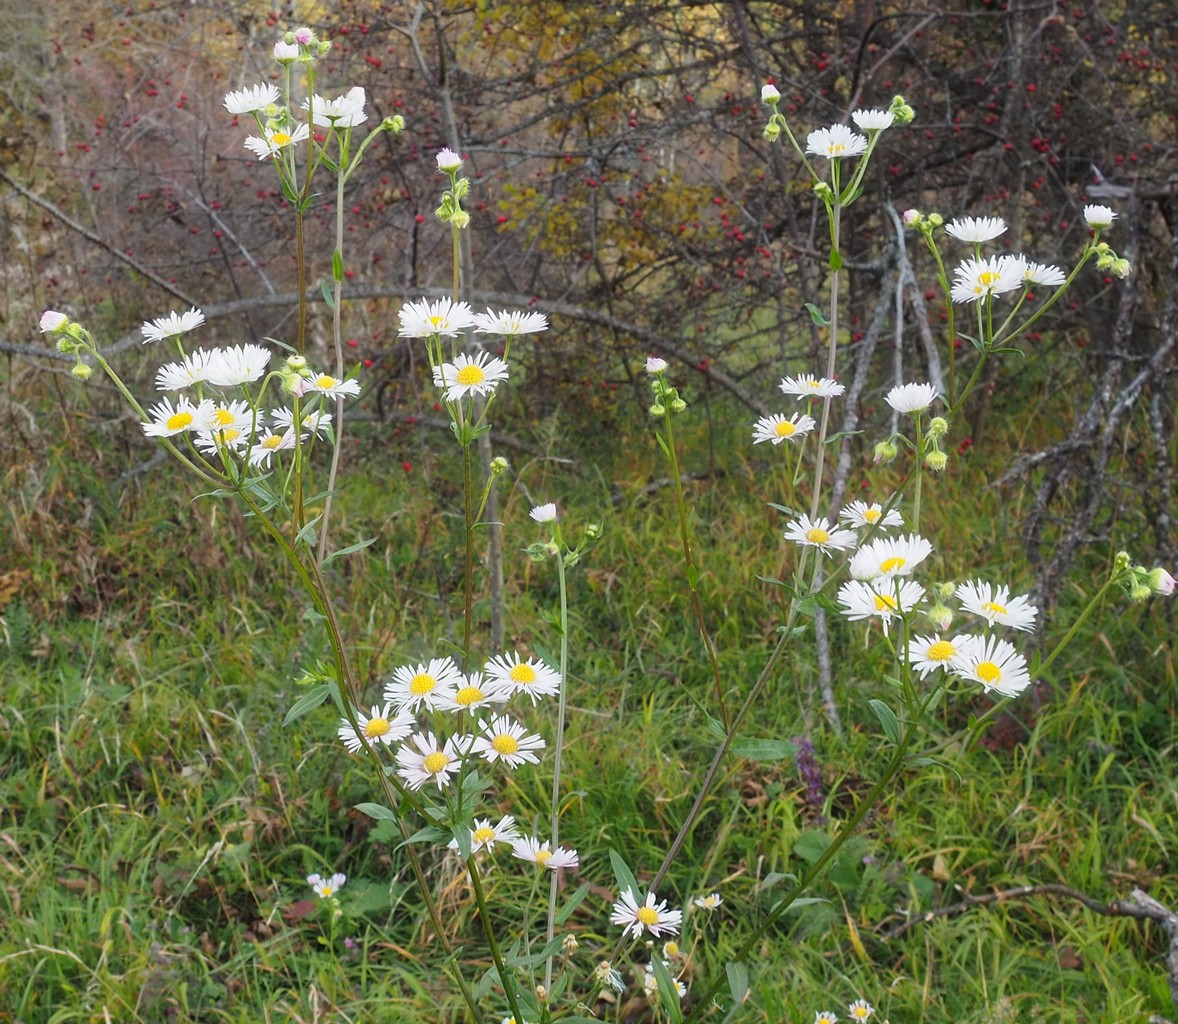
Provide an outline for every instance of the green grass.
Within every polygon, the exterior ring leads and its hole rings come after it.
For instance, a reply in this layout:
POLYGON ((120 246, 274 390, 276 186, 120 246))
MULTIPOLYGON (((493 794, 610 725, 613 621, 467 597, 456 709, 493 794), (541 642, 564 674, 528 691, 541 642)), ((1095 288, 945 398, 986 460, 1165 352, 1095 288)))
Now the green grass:
MULTIPOLYGON (((226 504, 199 499, 177 470, 165 466, 116 494, 107 485, 127 463, 119 444, 76 434, 10 471, 0 556, 18 586, 4 591, 0 649, 0 1021, 422 1021, 467 1019, 395 834, 351 809, 374 794, 363 766, 342 751, 329 705, 283 729, 302 674, 327 652, 323 634, 256 528, 226 504), (303 876, 339 870, 349 874, 336 941, 303 876)), ((911 916, 1005 887, 1058 881, 1109 900, 1138 884, 1171 906, 1178 904, 1175 680, 1167 609, 1112 600, 1052 671, 1040 704, 1020 700, 978 746, 904 774, 814 893, 828 901, 793 913, 769 930, 751 962, 752 992, 737 1020, 803 1022, 864 996, 890 1021, 1123 1021, 1170 1013, 1159 930, 1050 896, 1007 901, 918 924, 891 941, 882 936, 911 916)), ((587 899, 568 921, 580 942, 572 968, 582 980, 612 948, 610 848, 649 878, 687 811, 716 738, 690 696, 709 704, 713 685, 689 611, 669 490, 645 487, 665 474, 646 435, 569 443, 575 464, 521 458, 517 486, 504 492, 511 647, 554 650, 558 641, 544 620, 557 600, 552 570, 516 554, 536 537, 526 513, 533 501, 558 499, 567 522, 604 521, 604 539, 572 573, 572 662, 561 839, 579 848, 587 899)), ((784 888, 773 874, 800 871, 883 768, 888 752, 866 700, 881 695, 879 646, 864 647, 863 630, 832 621, 845 734, 827 728, 815 698, 815 665, 805 639, 781 664, 748 731, 760 739, 813 738, 824 781, 824 806, 809 808, 794 761, 732 758, 661 891, 677 904, 716 889, 725 903, 713 917, 692 910, 682 937, 691 979, 712 979, 784 888)), ((432 500, 456 494, 448 457, 426 437, 406 474, 376 436, 357 431, 363 443, 335 516, 338 544, 375 535, 375 545, 331 569, 338 610, 372 700, 393 666, 427 655, 455 637, 461 611, 456 519, 432 500)), ((784 476, 743 453, 744 425, 714 426, 718 472, 689 483, 705 607, 731 702, 741 698, 761 670, 781 617, 780 589, 759 580, 783 572, 782 520, 766 503, 783 500, 784 476)), ((946 576, 988 572, 1027 581, 1009 546, 1021 499, 982 486, 1021 439, 994 429, 990 454, 974 453, 926 488, 926 519, 946 576)), ((454 859, 422 848, 423 861, 464 974, 477 980, 488 967, 471 894, 454 859)), ((503 928, 542 930, 543 900, 525 873, 492 871, 489 894, 503 928)), ((551 769, 545 763, 502 787, 501 802, 527 826, 546 818, 551 769)), ((984 705, 976 696, 953 698, 937 712, 947 733, 984 705)), ((1048 633, 1058 637, 1089 589, 1078 574, 1048 633)), ((689 471, 708 470, 704 428, 685 427, 689 471)), ((896 469, 876 466, 853 481, 881 489, 895 484, 896 469)), ((631 990, 608 1012, 645 1020, 631 990)))

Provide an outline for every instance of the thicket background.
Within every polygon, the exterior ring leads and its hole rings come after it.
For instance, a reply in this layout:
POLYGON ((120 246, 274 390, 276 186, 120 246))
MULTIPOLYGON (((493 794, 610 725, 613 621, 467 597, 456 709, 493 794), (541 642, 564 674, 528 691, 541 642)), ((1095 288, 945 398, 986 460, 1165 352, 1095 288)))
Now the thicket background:
MULTIPOLYGON (((621 679, 624 707, 658 717, 690 709, 660 705, 656 682, 689 682, 700 673, 667 566, 675 564, 645 425, 644 357, 663 355, 692 403, 700 528, 715 540, 713 612, 751 663, 774 625, 774 598, 754 577, 776 574, 780 525, 753 491, 772 461, 746 444, 754 415, 778 409, 780 375, 815 370, 821 341, 802 304, 825 295, 824 222, 790 150, 763 142, 760 84, 773 80, 800 135, 902 93, 918 112, 914 126, 883 134, 866 192, 845 221, 846 313, 841 375, 862 374, 845 420, 840 479, 846 496, 896 479, 868 462, 890 383, 936 376, 943 312, 925 251, 897 228, 903 209, 1005 217, 1010 244, 1038 260, 1069 265, 1085 241, 1084 202, 1105 202, 1120 214, 1108 237, 1136 269, 1124 283, 1088 271, 1019 357, 997 361, 956 432, 942 509, 930 513, 949 576, 1014 562, 1045 612, 1074 604, 1119 547, 1173 569, 1174 347, 1178 334, 1177 160, 1178 18, 1169 2, 945 4, 704 2, 341 4, 43 2, 9 9, 0 43, 0 323, 3 498, 0 591, 6 649, 3 851, 10 919, 26 921, 0 971, 28 1021, 61 1005, 83 1019, 117 991, 125 1012, 214 1019, 243 987, 272 1010, 278 997, 243 965, 217 980, 280 902, 270 880, 317 867, 290 855, 308 828, 340 834, 342 847, 316 854, 375 876, 387 863, 343 810, 363 792, 337 756, 277 730, 299 664, 317 653, 290 611, 284 574, 264 567, 259 538, 230 511, 201 504, 100 381, 79 388, 34 331, 41 309, 62 308, 113 344, 117 361, 147 394, 157 354, 139 348, 139 322, 194 303, 206 311, 205 344, 290 337, 294 258, 288 211, 268 165, 252 159, 220 101, 226 91, 274 76, 270 47, 279 31, 306 22, 335 44, 318 72, 322 94, 365 86, 371 119, 402 113, 407 133, 378 141, 348 194, 345 332, 366 393, 347 450, 356 480, 345 529, 380 537, 372 558, 338 580, 374 678, 423 648, 456 609, 451 520, 424 502, 456 493, 420 352, 395 337, 398 303, 449 285, 449 236, 435 220, 437 148, 460 150, 473 183, 471 299, 546 311, 553 330, 517 353, 515 400, 499 405, 496 437, 519 471, 503 516, 576 494, 587 516, 637 518, 584 572, 581 677, 621 679), (125 852, 148 840, 168 869, 143 868, 143 917, 130 924, 119 972, 80 939, 75 958, 28 953, 29 941, 52 945, 73 899, 99 922, 133 869, 96 881, 110 848, 68 845, 61 832, 108 803, 140 816, 196 798, 186 854, 145 821, 125 852), (257 879, 203 872, 201 853, 220 837, 266 865, 257 879), (321 755, 322 788, 296 793, 258 751, 282 749, 289 768, 321 755), (170 942, 185 950, 194 1010, 156 979, 170 942)), ((961 793, 961 836, 898 834, 896 893, 921 877, 973 889, 1019 879, 1037 857, 1052 860, 1047 875, 1115 896, 1120 876, 1175 894, 1174 682, 1169 611, 1110 611, 1065 670, 993 738, 996 780, 1026 772, 1025 790, 961 793), (1000 816, 1033 805, 1040 835, 989 835, 974 814, 994 800, 1000 816), (945 861, 974 863, 980 850, 1012 871, 955 876, 945 861), (1093 846, 1080 874, 1071 872, 1077 829, 1093 846), (1118 796, 1092 794, 1120 770, 1118 796)), ((1156 957, 1163 940, 1134 931, 1124 965, 1106 972, 1075 949, 1092 940, 1119 964, 1126 930, 1059 912, 1069 925, 1035 924, 1082 963, 1051 961, 1050 982, 1014 981, 1014 997, 1043 997, 1061 1020, 1167 1009, 1156 957), (1079 1011, 1066 973, 1082 975, 1079 1011)), ((709 859, 701 837, 695 863, 753 877, 752 865, 792 855, 762 837, 807 820, 802 788, 788 766, 734 768, 733 788, 752 838, 709 859)), ((827 782, 838 791, 837 758, 869 774, 871 744, 850 710, 850 736, 829 730, 811 697, 827 666, 799 664, 779 728, 829 738, 827 782)), ((853 948, 843 972, 914 979, 905 1015, 967 1012, 920 975, 918 951, 853 948)), ((605 745, 591 757, 636 764, 625 796, 653 849, 678 810, 654 828, 644 813, 681 784, 605 745)), ((520 563, 510 569, 510 643, 528 643, 551 582, 520 563)), ((331 196, 312 216, 312 293, 329 270, 331 196)), ((310 1019, 308 981, 269 965, 284 998, 310 1019)), ((898 897, 852 905, 846 919, 870 930, 898 897)), ((309 354, 326 356, 327 310, 316 304, 309 354)), ((795 1007, 764 991, 757 1010, 776 1020, 795 1007)), ((983 1014, 1006 998, 987 989, 971 1003, 983 1014)), ((836 954, 801 972, 818 984, 836 954)))

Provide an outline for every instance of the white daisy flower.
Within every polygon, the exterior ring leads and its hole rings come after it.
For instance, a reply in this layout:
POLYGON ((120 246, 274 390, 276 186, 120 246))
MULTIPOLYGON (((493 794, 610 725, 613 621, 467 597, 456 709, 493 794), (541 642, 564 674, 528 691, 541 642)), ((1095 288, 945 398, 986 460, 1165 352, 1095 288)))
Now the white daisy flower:
POLYGON ((804 414, 795 414, 789 417, 779 414, 761 418, 756 422, 752 436, 754 444, 768 441, 775 445, 787 440, 797 440, 812 430, 816 424, 814 419, 804 414))
POLYGON ((774 104, 780 100, 781 94, 777 87, 771 83, 762 86, 761 93, 761 101, 767 104, 774 104))
POLYGON ((560 868, 578 867, 579 857, 575 850, 564 848, 551 851, 549 841, 540 842, 536 837, 521 837, 513 843, 513 856, 519 859, 533 862, 541 867, 554 871, 560 868))
POLYGON ((402 710, 394 716, 391 703, 386 702, 383 706, 373 705, 369 716, 358 710, 355 715, 359 726, 359 734, 346 717, 341 718, 341 723, 337 735, 351 753, 358 753, 363 747, 361 735, 373 745, 380 743, 388 745, 403 739, 411 733, 415 724, 414 716, 410 712, 402 710))
POLYGON ((836 1014, 830 1011, 817 1011, 814 1024, 836 1024, 838 1018, 836 1014))
POLYGON ((69 322, 69 317, 59 311, 47 310, 41 316, 39 322, 39 328, 41 333, 53 333, 58 331, 65 327, 69 322))
POLYGON ((911 667, 925 677, 938 669, 952 670, 955 666, 956 661, 975 639, 970 635, 959 635, 947 639, 938 634, 932 637, 917 635, 910 641, 909 654, 911 667))
POLYGON ((927 409, 938 396, 936 389, 931 383, 907 383, 891 388, 885 397, 887 404, 896 411, 903 414, 912 414, 927 409))
POLYGON ((200 309, 194 307, 188 311, 183 313, 173 311, 167 316, 144 322, 141 328, 144 344, 174 337, 192 330, 204 323, 204 315, 200 309))
POLYGON ((281 97, 280 90, 272 84, 257 84, 240 90, 230 92, 225 95, 223 103, 228 112, 235 115, 263 111, 269 106, 278 104, 281 97))
MULTIPOLYGON (((520 839, 514 817, 506 814, 497 825, 492 825, 489 819, 475 819, 470 834, 472 852, 484 851, 493 853, 496 843, 513 844, 520 839)), ((457 839, 451 839, 447 847, 451 849, 458 849, 457 839)))
POLYGON ((1023 279, 1027 284, 1040 285, 1046 287, 1058 287, 1064 284, 1066 280, 1066 275, 1058 266, 1042 264, 1027 260, 1024 264, 1023 279))
POLYGON ((157 437, 172 436, 180 433, 205 429, 203 425, 213 407, 213 402, 206 400, 194 405, 185 395, 179 395, 175 407, 167 397, 160 403, 148 410, 151 421, 142 423, 145 435, 157 437))
POLYGON ((487 663, 484 670, 491 679, 500 683, 512 694, 519 693, 526 693, 535 705, 541 696, 551 695, 559 692, 561 681, 560 674, 536 658, 522 660, 517 651, 511 655, 498 656, 487 663))
POLYGON ((462 158, 452 150, 448 148, 443 148, 436 155, 437 168, 441 171, 449 173, 460 169, 463 163, 462 158))
POLYGON ((458 771, 461 766, 461 755, 454 739, 450 738, 442 745, 430 730, 419 734, 414 734, 397 750, 396 760, 399 767, 396 774, 404 780, 408 788, 415 790, 432 781, 441 789, 448 784, 451 775, 458 771))
POLYGON ((907 537, 880 537, 855 552, 849 564, 849 572, 852 578, 858 580, 870 580, 882 576, 908 576, 932 551, 932 543, 918 535, 912 534, 907 537))
POLYGON ((678 934, 682 920, 682 912, 677 910, 667 910, 667 901, 656 902, 656 895, 652 892, 648 892, 643 902, 639 902, 632 890, 628 889, 621 894, 621 898, 614 903, 610 919, 612 924, 623 926, 623 935, 632 933, 635 938, 646 932, 657 938, 665 934, 678 934))
POLYGON ((466 681, 451 657, 437 659, 432 659, 426 664, 399 667, 394 672, 393 679, 384 690, 384 698, 396 707, 417 710, 422 707, 432 710, 438 708, 443 700, 453 698, 458 688, 466 681))
POLYGON ((282 150, 299 142, 308 139, 310 134, 309 127, 305 124, 300 124, 290 133, 278 130, 266 130, 263 137, 249 136, 245 139, 243 145, 257 156, 259 160, 278 155, 282 150))
POLYGON ((458 332, 475 325, 474 314, 466 302, 453 303, 449 298, 443 298, 431 303, 426 299, 404 304, 398 314, 400 323, 399 336, 405 337, 456 336, 458 332))
POLYGON ((311 101, 304 99, 301 106, 305 110, 311 110, 313 122, 316 126, 328 128, 348 128, 357 126, 368 119, 364 108, 366 96, 363 87, 356 86, 343 95, 330 100, 315 94, 311 101))
POLYGON ((852 120, 861 131, 878 131, 886 129, 892 125, 894 120, 894 115, 889 111, 877 109, 857 110, 852 113, 852 120))
POLYGON ((1090 228, 1104 228, 1110 226, 1117 215, 1110 207, 1099 205, 1085 205, 1083 212, 1084 218, 1090 228))
POLYGON ((645 372, 650 375, 656 375, 665 372, 669 365, 666 360, 656 356, 651 356, 647 358, 645 365, 645 372))
POLYGON ((879 618, 886 632, 893 616, 911 612, 923 597, 925 592, 923 587, 913 581, 890 578, 869 583, 852 579, 840 587, 837 597, 842 613, 852 620, 879 618))
MULTIPOLYGON (((303 431, 316 433, 321 437, 328 436, 332 423, 332 415, 328 410, 320 408, 306 413, 302 420, 303 431)), ((270 416, 273 422, 286 429, 293 431, 293 410, 284 406, 271 410, 270 416)))
POLYGON ((951 297, 954 302, 962 303, 979 301, 990 296, 1001 294, 1021 288, 1023 284, 1026 262, 1021 256, 1003 255, 983 259, 971 258, 964 261, 955 269, 955 280, 951 290, 951 297))
POLYGON ((433 367, 433 382, 436 387, 445 388, 445 399, 453 403, 470 394, 484 395, 493 392, 498 384, 508 378, 508 367, 504 361, 485 352, 479 352, 474 355, 467 354, 459 355, 453 363, 445 362, 439 367, 433 367))
POLYGON ((249 441, 250 436, 249 431, 235 426, 229 426, 214 432, 204 431, 199 433, 194 443, 198 449, 207 454, 212 455, 224 450, 235 453, 239 452, 249 441))
POLYGON ((503 761, 513 769, 526 762, 538 764, 539 758, 535 751, 545 748, 545 741, 538 735, 528 735, 524 727, 507 715, 502 715, 481 725, 482 734, 475 739, 470 752, 482 757, 489 762, 503 761))
POLYGON ((550 522, 557 520, 557 509, 555 503, 546 503, 534 507, 529 511, 530 518, 539 523, 550 522))
MULTIPOLYGON (((644 974, 643 983, 644 993, 648 998, 654 995, 658 990, 658 983, 653 971, 653 967, 649 964, 644 966, 644 974)), ((680 1000, 686 995, 687 989, 685 984, 678 979, 672 978, 680 1000)), ((664 965, 669 966, 665 960, 664 965)))
POLYGON ((209 356, 206 380, 211 384, 222 387, 238 386, 255 381, 261 377, 271 357, 270 351, 263 347, 255 344, 247 344, 213 351, 209 356))
POLYGON ((867 138, 855 132, 846 125, 836 124, 829 128, 819 129, 810 133, 807 138, 806 152, 815 155, 830 158, 850 157, 863 153, 867 147, 867 138))
POLYGON ((695 907, 711 911, 717 909, 723 902, 722 898, 718 893, 714 892, 705 896, 696 898, 692 901, 695 907))
POLYGON ((316 392, 332 397, 357 396, 361 390, 359 382, 355 379, 347 380, 341 380, 330 375, 325 373, 314 375, 303 382, 303 393, 316 392))
POLYGON ((829 378, 818 378, 811 374, 801 374, 796 377, 784 377, 779 386, 780 390, 787 395, 793 395, 799 398, 806 397, 839 397, 845 392, 845 386, 829 378))
POLYGON ((829 555, 832 550, 847 550, 856 546, 858 538, 853 531, 838 528, 823 516, 812 521, 808 514, 803 514, 787 529, 784 535, 786 539, 804 546, 812 546, 829 555))
POLYGON ((346 881, 346 875, 342 873, 336 873, 326 880, 317 873, 306 876, 306 880, 318 896, 323 899, 333 898, 339 890, 343 887, 346 881))
POLYGON ((1026 661, 1009 642, 992 636, 987 638, 975 638, 956 659, 953 667, 956 674, 966 679, 980 683, 987 692, 994 691, 1004 696, 1015 697, 1031 684, 1026 661))
POLYGON ((894 509, 890 509, 885 512, 880 503, 869 503, 862 501, 853 501, 840 510, 839 518, 853 528, 874 527, 880 529, 895 526, 904 526, 903 519, 900 513, 894 509))
POLYGON ((504 310, 498 314, 488 307, 486 314, 474 314, 474 327, 478 331, 503 336, 514 336, 545 331, 549 326, 547 319, 543 314, 535 311, 527 312, 504 310))
POLYGON ((280 432, 274 431, 266 432, 257 437, 250 450, 248 461, 251 466, 269 467, 271 455, 278 451, 291 450, 295 448, 296 440, 295 432, 288 428, 280 432))
POLYGON ((848 1012, 850 1019, 861 1024, 869 1019, 875 1013, 874 1008, 864 1000, 860 999, 849 1005, 848 1012))
POLYGON ((1007 226, 1003 219, 996 217, 985 217, 979 218, 966 217, 955 219, 946 225, 945 231, 953 237, 964 242, 977 244, 991 240, 1000 236, 1007 230, 1007 226))
POLYGON ((510 694, 500 683, 485 680, 482 672, 474 672, 467 675, 458 687, 451 692, 446 692, 437 698, 436 705, 439 710, 455 712, 473 711, 478 708, 498 703, 505 703, 509 698, 510 694))
MULTIPOLYGON (((203 420, 197 429, 215 435, 232 431, 249 435, 255 428, 255 414, 245 400, 234 400, 223 404, 208 403, 203 420)), ((259 420, 262 414, 260 412, 256 414, 259 420)))
POLYGON ((184 361, 165 364, 156 371, 156 389, 162 391, 176 391, 208 380, 208 371, 214 352, 202 349, 198 349, 185 356, 184 361))
POLYGON ((997 624, 1024 631, 1033 631, 1038 608, 1030 603, 1025 595, 1011 598, 1009 588, 1005 586, 995 588, 991 583, 983 581, 970 581, 958 585, 954 594, 961 602, 964 609, 987 620, 991 626, 997 624))

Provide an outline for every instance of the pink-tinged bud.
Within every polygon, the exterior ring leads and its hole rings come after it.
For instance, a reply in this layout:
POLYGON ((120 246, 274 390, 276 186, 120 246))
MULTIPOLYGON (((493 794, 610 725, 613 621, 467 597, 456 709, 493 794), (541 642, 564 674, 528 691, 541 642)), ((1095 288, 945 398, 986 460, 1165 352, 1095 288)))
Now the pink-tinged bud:
POLYGON ((295 29, 293 34, 296 43, 300 45, 308 45, 315 40, 314 32, 308 27, 303 26, 295 29))
POLYGON ((922 216, 919 210, 913 208, 904 211, 902 218, 905 225, 911 226, 920 222, 922 216))
POLYGON ((1149 574, 1149 583, 1154 593, 1166 596, 1172 595, 1175 589, 1176 582, 1175 577, 1161 566, 1152 570, 1149 574))
POLYGON ((657 356, 650 356, 646 361, 645 368, 645 372, 652 375, 656 375, 662 373, 667 369, 668 365, 667 361, 657 356))
POLYGON ((39 322, 39 328, 42 333, 53 333, 65 327, 69 321, 67 316, 63 313, 52 310, 47 310, 42 315, 39 322))
POLYGON ((761 101, 768 104, 776 104, 780 99, 780 93, 776 86, 770 83, 763 86, 761 92, 761 101))
POLYGON ((299 57, 299 49, 297 45, 293 43, 288 43, 284 40, 280 40, 275 43, 273 51, 273 56, 275 60, 281 63, 290 63, 299 57))

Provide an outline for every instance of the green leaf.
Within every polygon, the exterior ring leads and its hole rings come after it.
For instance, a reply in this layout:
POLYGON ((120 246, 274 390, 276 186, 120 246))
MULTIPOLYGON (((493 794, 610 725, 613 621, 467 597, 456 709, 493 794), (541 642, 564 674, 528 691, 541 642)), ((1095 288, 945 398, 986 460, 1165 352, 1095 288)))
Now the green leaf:
POLYGON ((806 302, 805 307, 809 313, 813 323, 821 327, 829 326, 829 321, 822 310, 814 303, 806 302))
POLYGON ((762 762, 780 761, 792 757, 797 751, 797 745, 789 741, 782 740, 750 738, 733 743, 731 749, 733 754, 755 761, 762 762))
POLYGON ((896 715, 886 703, 877 699, 869 700, 869 705, 879 721, 887 737, 893 745, 900 745, 900 727, 896 715))
POLYGON ((328 308, 334 311, 335 305, 334 296, 332 286, 327 280, 321 281, 321 293, 328 308))
MULTIPOLYGON (((830 904, 829 900, 823 898, 813 897, 799 897, 791 902, 783 912, 789 913, 807 906, 818 904, 830 904)), ((780 901, 770 909, 775 910, 781 905, 780 901)))
POLYGON ((463 860, 468 859, 471 855, 471 848, 472 842, 471 829, 465 825, 458 825, 453 827, 452 832, 453 839, 457 844, 458 851, 463 860))
POLYGON ((812 864, 818 860, 830 845, 832 839, 825 831, 817 830, 811 830, 801 834, 795 841, 793 848, 793 854, 812 864))
POLYGON ((660 956, 651 956, 651 966, 658 984, 661 1005, 668 1011, 673 1022, 682 1022, 682 1010, 680 998, 675 980, 660 956))
MULTIPOLYGON (((444 842, 448 843, 451 837, 451 833, 443 829, 431 826, 426 826, 410 836, 396 847, 399 849, 405 845, 426 843, 436 845, 444 842)), ((364 807, 373 805, 360 805, 364 807)))
POLYGON ((324 568, 336 559, 366 548, 375 542, 376 538, 370 538, 334 551, 327 555, 321 564, 321 568, 324 568))
POLYGON ((339 249, 334 249, 332 255, 332 277, 335 282, 342 282, 344 275, 344 267, 342 254, 339 249))
POLYGON ((388 808, 382 805, 370 802, 360 803, 353 808, 376 820, 383 820, 394 821, 398 820, 396 814, 388 808))
POLYGON ((333 684, 325 683, 314 687, 302 696, 288 711, 282 722, 283 728, 307 714, 320 705, 327 699, 333 688, 333 684))
POLYGON ((748 970, 742 962, 729 962, 724 965, 731 994, 735 1003, 740 1004, 747 998, 749 990, 748 981, 748 970))
POLYGON ((633 875, 625 861, 619 853, 611 848, 609 856, 614 875, 619 887, 620 893, 629 890, 633 893, 635 900, 639 899, 641 892, 633 875))
POLYGON ((567 900, 554 917, 554 924, 560 925, 567 921, 576 909, 584 900, 590 889, 590 883, 584 883, 567 900))
POLYGON ((829 266, 831 270, 836 272, 842 268, 843 264, 843 259, 837 249, 832 249, 831 255, 829 261, 829 266))
POLYGON ((697 587, 699 576, 698 568, 693 564, 687 566, 686 572, 687 580, 690 588, 694 591, 698 588, 697 587))

